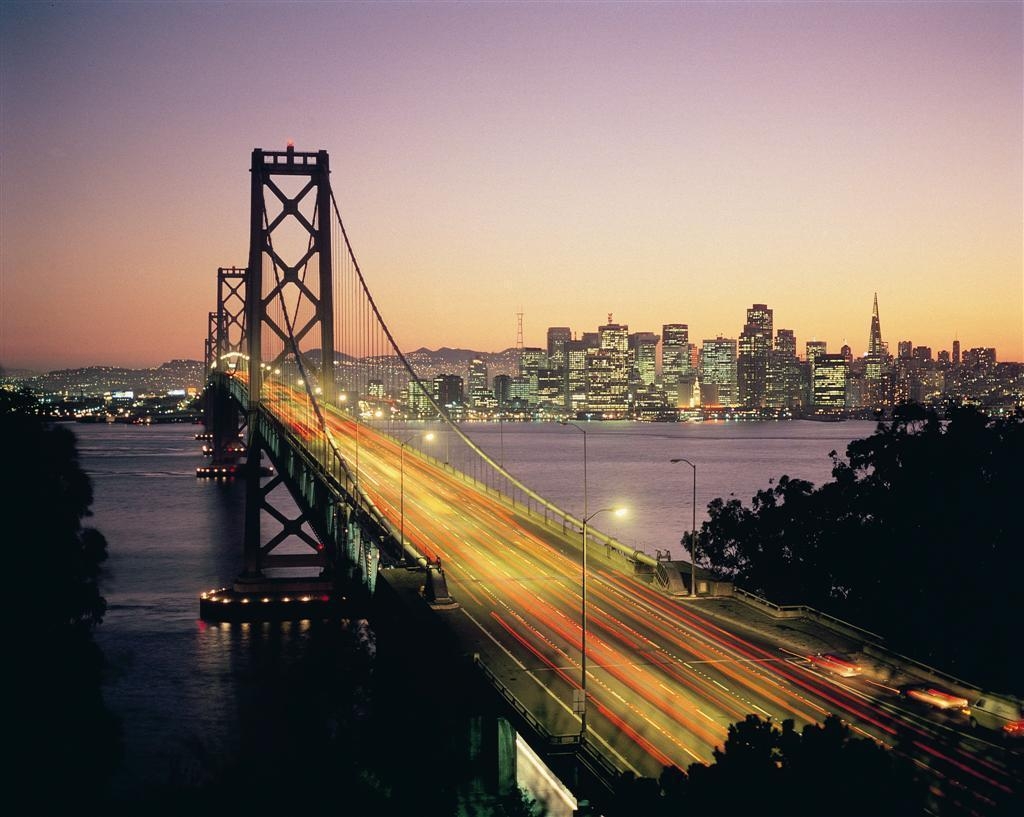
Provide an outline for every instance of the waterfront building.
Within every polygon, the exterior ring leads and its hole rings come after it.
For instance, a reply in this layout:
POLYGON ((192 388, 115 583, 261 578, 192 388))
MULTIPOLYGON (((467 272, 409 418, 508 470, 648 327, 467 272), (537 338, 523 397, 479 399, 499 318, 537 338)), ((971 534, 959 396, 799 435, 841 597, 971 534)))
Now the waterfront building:
MULTIPOLYGON (((688 336, 688 324, 663 324, 662 335, 662 362, 661 366, 663 387, 669 403, 679 407, 689 404, 691 396, 683 394, 682 382, 692 373, 691 356, 691 347, 688 336)), ((687 385, 692 389, 692 379, 687 385)))
POLYGON ((564 373, 562 369, 541 368, 537 370, 537 387, 536 391, 537 399, 536 404, 539 409, 550 410, 561 412, 564 408, 564 373))
POLYGON ((449 409, 462 406, 464 402, 464 381, 462 377, 456 374, 446 373, 435 376, 432 381, 434 398, 442 408, 449 409))
POLYGON ((769 356, 767 376, 766 399, 765 405, 777 409, 794 407, 802 402, 800 398, 800 374, 796 351, 796 340, 794 330, 778 329, 776 334, 775 345, 769 356))
POLYGON ((431 385, 419 381, 413 380, 408 382, 405 388, 404 401, 406 408, 407 416, 416 417, 421 417, 436 413, 430 401, 429 392, 431 385))
POLYGON ((631 416, 635 419, 645 421, 673 421, 678 419, 678 413, 676 408, 669 405, 663 388, 657 384, 649 385, 639 384, 632 395, 631 406, 631 416))
POLYGON ((498 407, 503 408, 507 407, 511 398, 511 377, 506 374, 498 374, 493 378, 492 387, 494 397, 497 403, 498 407))
POLYGON ((470 406, 479 407, 482 402, 488 402, 492 395, 488 389, 488 381, 487 366, 485 362, 479 358, 474 358, 470 363, 468 373, 467 383, 470 406))
POLYGON ((845 357, 841 354, 824 354, 817 357, 815 364, 813 385, 814 405, 817 410, 832 411, 838 411, 846 408, 846 400, 848 365, 845 357))
MULTIPOLYGON (((513 375, 509 381, 509 396, 508 403, 511 408, 516 411, 528 411, 531 405, 531 380, 529 376, 525 375, 513 375)), ((532 396, 536 396, 535 386, 532 391, 532 396)))
POLYGON ((628 384, 625 367, 623 363, 623 353, 613 349, 587 349, 586 354, 586 412, 596 418, 613 419, 622 419, 628 415, 628 384))
POLYGON ((719 336, 714 339, 705 339, 702 344, 699 367, 701 404, 706 407, 734 407, 738 404, 737 385, 737 341, 719 336))

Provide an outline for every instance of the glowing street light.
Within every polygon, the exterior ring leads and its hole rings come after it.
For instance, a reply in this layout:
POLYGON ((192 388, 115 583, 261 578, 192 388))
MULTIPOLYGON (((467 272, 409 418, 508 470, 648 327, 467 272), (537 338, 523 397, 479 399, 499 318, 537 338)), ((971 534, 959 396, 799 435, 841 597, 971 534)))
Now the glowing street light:
POLYGON ((691 584, 690 593, 691 597, 696 597, 697 593, 696 582, 696 569, 695 565, 696 561, 697 540, 696 521, 696 483, 697 479, 696 470, 696 464, 685 458, 672 458, 669 463, 678 463, 683 462, 689 465, 693 470, 693 489, 692 512, 691 541, 690 559, 691 563, 691 584))
MULTIPOLYGON (((406 446, 418 435, 413 434, 405 440, 400 443, 400 547, 404 550, 405 546, 404 525, 404 454, 406 446)), ((433 440, 435 436, 433 432, 429 432, 423 436, 424 441, 429 441, 433 440)))

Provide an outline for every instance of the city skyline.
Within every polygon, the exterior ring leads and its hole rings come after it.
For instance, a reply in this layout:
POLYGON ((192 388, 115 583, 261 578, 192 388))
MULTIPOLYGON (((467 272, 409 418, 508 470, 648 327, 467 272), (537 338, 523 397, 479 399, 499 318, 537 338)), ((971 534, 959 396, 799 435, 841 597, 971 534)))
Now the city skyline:
POLYGON ((1024 281, 1022 277, 1022 6, 1018 3, 365 4, 305 5, 285 18, 279 5, 52 5, 10 2, 0 7, 0 144, 4 157, 0 195, 0 367, 46 369, 108 363, 141 366, 200 356, 216 266, 246 263, 249 159, 253 147, 329 150, 338 203, 369 286, 403 350, 452 346, 487 351, 515 346, 518 311, 531 345, 540 345, 547 326, 595 327, 609 311, 634 330, 658 332, 664 323, 686 322, 693 340, 738 336, 749 303, 769 303, 802 345, 815 337, 865 353, 871 293, 878 292, 884 338, 940 349, 995 347, 1001 360, 1024 361, 1024 281))
MULTIPOLYGON (((776 325, 776 331, 788 332, 795 343, 796 357, 806 359, 806 346, 808 342, 825 344, 829 354, 836 354, 845 346, 849 346, 854 358, 864 358, 870 353, 871 333, 874 328, 874 319, 870 317, 871 327, 861 334, 868 338, 859 348, 856 342, 845 339, 839 341, 829 338, 805 337, 783 320, 776 325)), ((996 350, 998 362, 1024 362, 999 354, 999 347, 986 343, 984 339, 969 342, 955 336, 942 345, 934 346, 888 331, 883 334, 882 341, 891 355, 896 356, 897 345, 909 343, 914 347, 927 347, 935 357, 941 352, 951 353, 955 347, 961 349, 991 348, 996 350)), ((490 349, 475 348, 456 342, 443 342, 432 348, 423 346, 403 349, 403 353, 410 354, 423 350, 439 351, 445 348, 490 354, 496 354, 517 349, 514 341, 500 348, 490 349)), ((698 333, 689 332, 689 343, 699 348, 707 341, 726 339, 736 340, 741 336, 743 328, 742 318, 737 318, 738 329, 717 332, 712 336, 702 336, 698 333)), ((664 339, 660 332, 668 325, 680 325, 687 328, 696 325, 682 320, 665 321, 653 326, 636 327, 627 320, 621 323, 633 333, 651 333, 658 336, 659 350, 664 339)), ((127 366, 120 361, 107 360, 33 369, 39 372, 97 366, 127 366)), ((602 320, 596 319, 586 326, 566 326, 564 321, 560 326, 570 330, 571 338, 578 339, 598 328, 602 320)), ((133 368, 154 368, 174 360, 200 360, 198 353, 176 358, 169 358, 133 368)), ((544 348, 546 344, 544 337, 524 339, 524 348, 544 348)), ((617 313, 607 312, 603 318, 609 322, 617 313)), ((4 366, 9 370, 28 369, 33 367, 4 366)), ((549 326, 537 332, 543 335, 553 328, 549 326)), ((879 318, 880 325, 885 323, 879 318)))

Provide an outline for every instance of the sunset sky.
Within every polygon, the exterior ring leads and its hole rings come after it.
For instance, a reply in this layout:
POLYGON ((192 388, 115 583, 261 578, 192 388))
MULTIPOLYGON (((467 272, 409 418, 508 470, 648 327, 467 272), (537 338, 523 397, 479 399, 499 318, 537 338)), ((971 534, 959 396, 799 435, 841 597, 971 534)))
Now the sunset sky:
POLYGON ((812 337, 866 351, 873 294, 878 292, 883 338, 939 348, 996 346, 1000 360, 1024 360, 1022 161, 1024 5, 1020 2, 310 3, 4 3, 0 8, 0 367, 45 369, 93 364, 151 366, 173 358, 201 358, 218 267, 247 263, 250 153, 254 147, 330 151, 333 186, 357 257, 382 312, 403 349, 448 346, 494 351, 514 345, 520 308, 526 345, 543 345, 548 325, 592 331, 611 314, 634 331, 660 331, 662 323, 688 322, 692 339, 738 335, 752 302, 773 307, 776 326, 795 330, 800 351, 812 337))

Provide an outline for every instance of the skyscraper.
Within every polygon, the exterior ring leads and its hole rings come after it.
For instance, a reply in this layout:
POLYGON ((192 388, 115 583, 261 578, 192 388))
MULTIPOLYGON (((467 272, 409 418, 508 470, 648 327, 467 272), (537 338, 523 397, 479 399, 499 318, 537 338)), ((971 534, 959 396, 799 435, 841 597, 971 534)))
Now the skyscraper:
POLYGON ((792 329, 777 329, 774 349, 770 352, 767 379, 766 405, 772 408, 791 408, 800 402, 799 393, 799 366, 796 353, 796 338, 792 329))
POLYGON ((548 366, 552 369, 564 369, 566 364, 565 351, 565 346, 572 338, 571 328, 567 327, 549 327, 547 331, 547 346, 548 366))
POLYGON ((680 407, 690 404, 689 394, 685 394, 684 382, 691 372, 690 347, 687 324, 665 324, 662 333, 662 382, 669 405, 680 407))
POLYGON ((632 377, 645 386, 652 386, 656 380, 656 358, 659 336, 650 332, 637 332, 629 335, 629 345, 631 353, 631 359, 632 377))
POLYGON ((759 408, 766 405, 768 364, 769 356, 772 349, 773 313, 765 304, 755 304, 747 310, 745 326, 739 338, 737 365, 737 373, 740 404, 747 408, 759 408))
POLYGON ((474 358, 469 365, 467 384, 470 404, 475 407, 482 401, 486 402, 490 399, 491 395, 488 389, 488 382, 487 366, 485 362, 478 358, 474 358))
POLYGON ((875 292, 867 356, 865 356, 865 365, 864 380, 867 405, 877 408, 884 407, 892 402, 891 374, 888 358, 888 350, 882 338, 879 315, 877 294, 875 292))
POLYGON ((538 347, 524 347, 521 352, 521 376, 525 381, 525 395, 513 395, 513 397, 523 397, 529 406, 536 406, 538 399, 538 372, 547 366, 547 357, 545 351, 538 347))
POLYGON ((455 374, 443 373, 434 377, 432 381, 433 397, 447 411, 451 411, 461 406, 464 401, 464 382, 461 376, 455 374))
POLYGON ((550 327, 547 331, 547 344, 548 366, 549 370, 560 378, 560 383, 557 393, 552 399, 554 403, 566 408, 569 406, 568 393, 568 363, 567 346, 572 340, 572 333, 570 327, 550 327))
POLYGON ((700 371, 701 405, 706 406, 731 407, 737 405, 737 343, 735 339, 727 339, 719 336, 715 339, 704 339, 700 355, 700 371))
POLYGON ((587 345, 585 340, 570 340, 565 344, 566 364, 566 408, 575 414, 584 410, 586 405, 586 361, 587 345))
POLYGON ((825 341, 810 340, 806 344, 805 349, 805 353, 807 364, 807 387, 809 391, 808 395, 810 404, 814 406, 814 392, 813 388, 816 360, 827 353, 827 345, 825 341))
POLYGON ((586 380, 587 386, 586 411, 599 418, 610 419, 622 419, 628 415, 628 393, 621 353, 614 349, 587 349, 586 354, 586 380))
POLYGON ((868 349, 868 355, 877 355, 881 356, 887 353, 887 349, 883 349, 883 343, 881 334, 877 295, 877 291, 874 296, 873 308, 868 349))
POLYGON ((599 411, 607 416, 625 416, 628 408, 629 358, 629 334, 628 325, 613 324, 612 314, 608 314, 608 324, 598 327, 598 331, 601 356, 587 355, 587 410, 599 411), (591 381, 592 373, 595 381, 591 381))
POLYGON ((813 384, 814 406, 820 410, 840 410, 845 407, 848 366, 846 359, 842 354, 824 354, 817 357, 815 364, 813 384))

